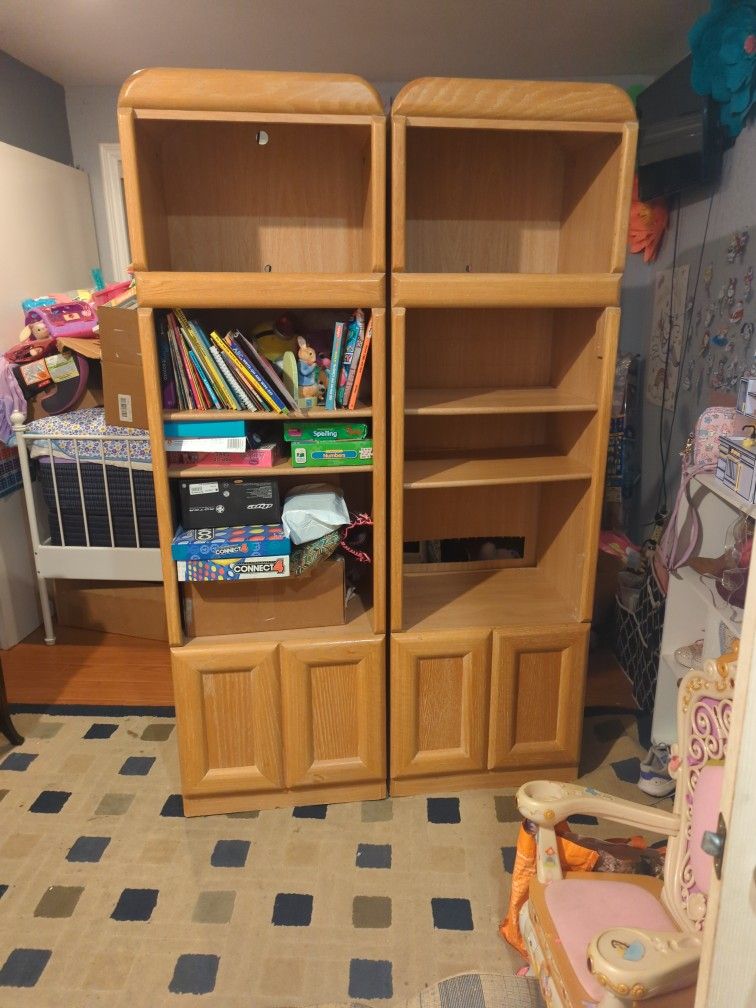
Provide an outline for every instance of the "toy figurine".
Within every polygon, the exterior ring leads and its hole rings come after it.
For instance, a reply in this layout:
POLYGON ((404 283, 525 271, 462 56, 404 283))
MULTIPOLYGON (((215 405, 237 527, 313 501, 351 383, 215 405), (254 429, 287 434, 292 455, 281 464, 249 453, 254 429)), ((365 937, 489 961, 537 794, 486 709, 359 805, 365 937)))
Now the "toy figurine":
POLYGON ((709 263, 705 268, 704 273, 704 286, 707 294, 710 298, 711 292, 711 285, 713 278, 713 271, 714 273, 713 263, 709 263))
POLYGON ((317 396, 317 377, 316 372, 317 366, 316 351, 308 345, 304 337, 298 335, 297 342, 299 348, 297 354, 298 362, 299 398, 309 398, 317 396))
POLYGON ((727 259, 728 263, 734 263, 736 259, 744 255, 749 238, 749 234, 747 230, 734 233, 728 246, 727 253, 727 259))
POLYGON ((732 306, 728 317, 731 324, 737 323, 742 320, 744 312, 744 304, 742 300, 738 300, 734 306, 732 306))

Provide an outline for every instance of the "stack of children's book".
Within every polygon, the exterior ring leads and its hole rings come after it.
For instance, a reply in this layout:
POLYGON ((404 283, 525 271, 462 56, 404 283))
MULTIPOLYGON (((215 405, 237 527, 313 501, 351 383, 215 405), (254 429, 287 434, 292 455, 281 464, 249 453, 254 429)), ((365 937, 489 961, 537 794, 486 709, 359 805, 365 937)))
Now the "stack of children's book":
POLYGON ((253 342, 237 331, 230 332, 223 338, 213 330, 207 335, 197 321, 188 318, 183 311, 177 309, 166 314, 159 330, 159 358, 164 408, 186 410, 225 410, 282 413, 297 409, 297 404, 274 365, 257 350, 253 342))
POLYGON ((333 339, 325 400, 325 409, 345 408, 353 411, 356 406, 371 343, 373 323, 372 314, 366 325, 363 311, 358 309, 347 322, 337 322, 334 327, 333 339))

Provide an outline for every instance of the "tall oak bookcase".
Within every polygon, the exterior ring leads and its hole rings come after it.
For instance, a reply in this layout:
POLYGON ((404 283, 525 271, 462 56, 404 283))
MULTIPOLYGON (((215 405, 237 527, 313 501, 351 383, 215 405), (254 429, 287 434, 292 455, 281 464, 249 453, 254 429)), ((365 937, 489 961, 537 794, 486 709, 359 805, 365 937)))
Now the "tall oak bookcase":
POLYGON ((605 85, 427 78, 408 83, 392 104, 391 209, 390 719, 390 792, 396 795, 521 783, 535 774, 570 780, 577 774, 596 556, 619 321, 619 303, 637 129, 632 104, 624 91, 605 85), (490 549, 482 558, 438 562, 438 540, 488 540, 509 545, 508 556, 490 549), (418 543, 435 544, 434 562, 418 562, 418 543))
POLYGON ((150 428, 176 702, 183 796, 187 815, 292 804, 366 799, 397 795, 522 782, 539 772, 567 780, 577 774, 587 652, 636 132, 633 106, 623 91, 604 85, 463 80, 426 78, 407 84, 394 103, 391 120, 391 377, 386 384, 385 119, 377 93, 360 78, 350 76, 162 69, 138 72, 122 88, 118 113, 150 428), (373 468, 310 474, 280 465, 271 470, 284 488, 317 477, 340 483, 352 505, 371 512, 375 523, 371 594, 351 604, 343 627, 188 639, 184 631, 170 543, 176 526, 170 484, 184 472, 166 465, 163 420, 209 416, 162 411, 154 314, 178 306, 241 326, 275 310, 357 308, 373 313, 372 382, 355 416, 368 417, 374 442, 373 468), (510 555, 419 564, 412 545, 464 540, 505 542, 510 555), (386 681, 386 614, 391 635, 390 691, 386 681))
MULTIPOLYGON (((155 69, 135 73, 120 90, 118 116, 132 258, 136 276, 141 350, 146 390, 173 673, 184 808, 186 815, 237 811, 281 805, 379 798, 386 794, 385 620, 386 600, 385 246, 386 124, 381 101, 372 86, 355 76, 213 70, 155 69), (176 523, 171 485, 184 471, 166 465, 163 420, 225 418, 278 422, 272 414, 163 412, 154 325, 156 313, 175 307, 204 312, 211 322, 241 327, 288 309, 370 309, 373 315, 372 382, 361 408, 339 418, 364 417, 372 424, 374 466, 312 471, 292 470, 287 460, 270 470, 251 469, 248 475, 277 477, 283 497, 288 487, 310 481, 340 483, 353 510, 370 511, 375 523, 371 590, 349 604, 345 626, 188 639, 182 625, 179 589, 170 550, 176 523)), ((192 476, 237 475, 228 471, 192 471, 192 476)), ((309 416, 324 419, 338 414, 316 409, 309 416)))

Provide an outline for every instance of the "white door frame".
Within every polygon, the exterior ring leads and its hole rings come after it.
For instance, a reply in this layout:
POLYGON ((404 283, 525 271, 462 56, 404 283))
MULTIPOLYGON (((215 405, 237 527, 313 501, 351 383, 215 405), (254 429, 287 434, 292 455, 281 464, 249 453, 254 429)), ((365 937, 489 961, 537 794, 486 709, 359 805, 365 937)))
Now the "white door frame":
POLYGON ((99 147, 109 246, 115 281, 127 279, 127 269, 130 264, 130 257, 126 219, 122 194, 122 171, 120 145, 116 143, 100 143, 99 147))

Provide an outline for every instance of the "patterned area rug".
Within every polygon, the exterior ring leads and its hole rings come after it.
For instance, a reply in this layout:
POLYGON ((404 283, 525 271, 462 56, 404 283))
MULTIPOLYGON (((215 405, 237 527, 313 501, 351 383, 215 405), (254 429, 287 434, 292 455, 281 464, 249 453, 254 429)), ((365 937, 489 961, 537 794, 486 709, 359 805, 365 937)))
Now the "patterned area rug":
MULTIPOLYGON (((512 790, 483 790, 430 798, 410 798, 185 819, 182 814, 173 719, 142 716, 70 716, 25 713, 14 718, 26 741, 20 749, 0 748, 0 1005, 154 1008, 165 1005, 210 1004, 219 1008, 266 1008, 352 1001, 396 1006, 440 979, 469 971, 512 974, 522 962, 498 936, 497 927, 506 909, 519 820, 512 790)), ((585 719, 584 782, 634 800, 644 799, 635 786, 641 749, 635 717, 613 713, 585 719)), ((573 829, 589 835, 615 835, 624 828, 579 816, 573 829)))

